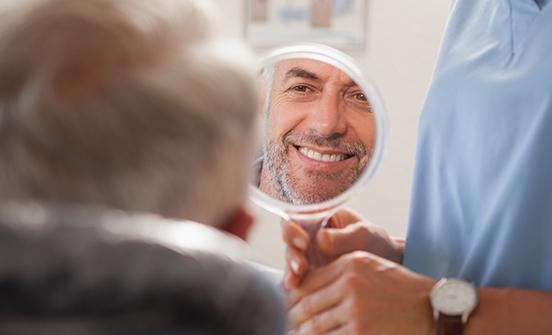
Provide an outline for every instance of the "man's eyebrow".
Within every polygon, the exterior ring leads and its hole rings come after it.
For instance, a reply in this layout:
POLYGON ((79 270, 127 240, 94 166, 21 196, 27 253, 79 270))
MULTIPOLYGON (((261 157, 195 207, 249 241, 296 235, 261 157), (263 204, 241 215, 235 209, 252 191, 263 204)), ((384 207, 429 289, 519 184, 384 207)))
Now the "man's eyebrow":
POLYGON ((355 87, 360 88, 360 87, 355 81, 351 79, 348 83, 343 86, 346 88, 350 88, 355 87))
POLYGON ((318 80, 319 79, 317 75, 316 74, 299 67, 295 67, 287 71, 287 72, 284 78, 284 82, 294 77, 298 77, 306 79, 314 80, 318 80))

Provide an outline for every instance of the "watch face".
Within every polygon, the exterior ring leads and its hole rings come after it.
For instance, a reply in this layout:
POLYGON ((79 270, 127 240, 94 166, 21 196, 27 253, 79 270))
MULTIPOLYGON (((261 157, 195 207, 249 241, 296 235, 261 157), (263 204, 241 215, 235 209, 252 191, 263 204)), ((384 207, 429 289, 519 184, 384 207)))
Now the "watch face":
POLYGON ((448 279, 436 285, 431 295, 431 301, 434 308, 441 313, 452 316, 461 315, 472 310, 477 303, 477 291, 473 285, 465 281, 448 279))

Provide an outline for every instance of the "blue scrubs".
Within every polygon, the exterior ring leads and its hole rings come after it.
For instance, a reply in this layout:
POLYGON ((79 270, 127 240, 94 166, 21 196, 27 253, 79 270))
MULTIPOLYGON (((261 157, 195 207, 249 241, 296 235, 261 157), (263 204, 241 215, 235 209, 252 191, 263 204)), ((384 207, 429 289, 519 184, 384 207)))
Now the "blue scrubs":
POLYGON ((404 264, 411 269, 435 278, 456 277, 470 280, 480 286, 511 287, 545 290, 552 290, 552 0, 455 0, 453 4, 434 75, 420 119, 418 146, 404 264))

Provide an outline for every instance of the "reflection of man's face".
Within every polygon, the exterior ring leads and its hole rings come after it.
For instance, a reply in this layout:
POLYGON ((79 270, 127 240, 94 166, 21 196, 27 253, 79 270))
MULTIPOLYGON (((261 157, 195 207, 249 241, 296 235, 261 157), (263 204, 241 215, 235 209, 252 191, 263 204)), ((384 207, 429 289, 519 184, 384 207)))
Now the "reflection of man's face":
POLYGON ((300 204, 318 203, 332 198, 342 193, 359 177, 369 160, 374 140, 374 121, 370 105, 363 92, 348 75, 333 66, 314 60, 301 59, 281 61, 275 66, 268 113, 267 140, 261 175, 261 190, 284 201, 300 204))

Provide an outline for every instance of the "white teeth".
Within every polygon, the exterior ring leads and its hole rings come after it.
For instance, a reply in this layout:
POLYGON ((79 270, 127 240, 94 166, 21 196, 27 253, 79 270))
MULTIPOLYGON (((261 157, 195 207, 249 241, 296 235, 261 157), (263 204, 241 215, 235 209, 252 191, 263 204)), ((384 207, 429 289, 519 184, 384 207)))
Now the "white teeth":
POLYGON ((322 154, 304 147, 299 147, 299 152, 309 158, 318 161, 329 162, 343 161, 346 157, 344 154, 322 154))

